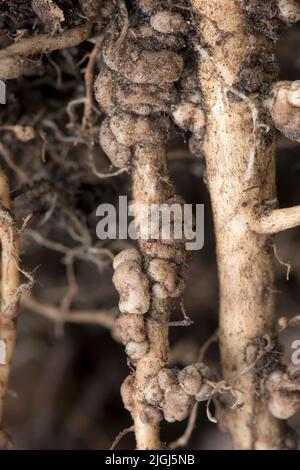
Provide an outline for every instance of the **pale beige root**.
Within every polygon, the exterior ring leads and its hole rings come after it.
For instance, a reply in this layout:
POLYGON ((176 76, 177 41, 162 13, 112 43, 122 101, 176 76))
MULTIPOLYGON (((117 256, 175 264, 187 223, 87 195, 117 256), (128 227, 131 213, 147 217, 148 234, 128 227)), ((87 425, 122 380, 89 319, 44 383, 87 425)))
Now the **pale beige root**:
MULTIPOLYGON (((160 438, 159 423, 153 424, 143 422, 142 416, 145 405, 144 391, 151 377, 156 376, 160 370, 167 362, 168 350, 168 328, 164 327, 152 320, 160 322, 167 322, 169 318, 170 306, 170 300, 161 300, 153 298, 148 318, 146 321, 146 329, 149 346, 149 351, 137 364, 135 380, 135 399, 133 412, 132 414, 134 419, 137 448, 141 450, 150 449, 162 449, 162 444, 160 438)), ((148 211, 151 204, 159 204, 165 202, 172 194, 172 189, 168 186, 166 164, 166 151, 164 147, 159 147, 141 146, 136 148, 133 175, 133 193, 135 203, 143 205, 148 211)), ((147 257, 149 253, 147 240, 140 240, 140 245, 142 253, 147 257)), ((144 213, 136 213, 135 217, 137 228, 140 220, 144 218, 144 213)))
POLYGON ((66 30, 60 34, 53 36, 46 34, 25 38, 21 41, 11 45, 6 48, 0 50, 0 60, 10 57, 26 57, 33 54, 44 52, 48 53, 54 50, 73 47, 79 44, 89 36, 93 25, 91 22, 87 22, 79 26, 66 30))
POLYGON ((89 324, 98 325, 109 330, 113 330, 114 328, 116 318, 118 309, 114 308, 106 310, 79 310, 63 312, 57 307, 47 304, 41 302, 29 294, 22 295, 22 306, 35 313, 46 318, 51 321, 62 324, 69 323, 89 324))
POLYGON ((83 133, 91 125, 90 120, 93 109, 94 91, 94 70, 97 62, 97 58, 102 46, 103 40, 103 36, 99 36, 95 42, 95 45, 93 49, 90 54, 87 66, 86 67, 84 75, 86 90, 86 96, 84 102, 84 111, 82 119, 81 128, 83 133))
POLYGON ((4 401, 7 390, 16 336, 16 318, 18 314, 19 308, 18 290, 20 286, 19 259, 19 237, 17 228, 10 212, 11 206, 9 195, 9 188, 8 181, 5 174, 0 169, 0 239, 2 250, 2 264, 1 295, 0 334, 0 347, 1 351, 0 370, 0 448, 11 448, 11 442, 3 430, 3 423, 4 401))
POLYGON ((263 234, 275 234, 285 230, 290 229, 296 227, 300 225, 300 206, 295 206, 289 208, 281 209, 277 209, 272 211, 265 215, 258 218, 254 219, 252 228, 258 233, 263 234))
POLYGON ((24 62, 26 58, 32 55, 40 53, 49 53, 56 50, 72 47, 78 45, 89 37, 92 29, 93 23, 87 22, 82 25, 71 28, 64 31, 59 34, 54 36, 47 34, 40 34, 40 35, 22 39, 22 40, 0 50, 0 79, 11 79, 16 78, 22 75, 24 71, 24 62))
POLYGON ((262 103, 253 95, 246 97, 232 88, 239 82, 243 65, 250 54, 259 54, 262 46, 272 56, 273 47, 269 40, 253 36, 245 29, 246 19, 242 9, 242 2, 231 0, 193 0, 192 4, 195 11, 200 14, 198 24, 200 41, 197 47, 199 54, 199 77, 207 114, 206 134, 203 147, 207 163, 207 176, 213 209, 216 233, 220 288, 220 343, 223 372, 226 380, 236 375, 235 389, 239 390, 244 406, 238 409, 227 410, 225 423, 231 435, 235 449, 280 449, 284 444, 285 435, 282 424, 270 414, 266 400, 259 390, 260 378, 253 363, 261 354, 260 367, 264 374, 264 352, 269 350, 268 359, 273 367, 277 356, 272 354, 272 341, 274 341, 275 301, 273 266, 268 237, 253 232, 253 216, 257 208, 267 204, 271 205, 276 201, 275 180, 275 146, 272 127, 265 116, 262 103))

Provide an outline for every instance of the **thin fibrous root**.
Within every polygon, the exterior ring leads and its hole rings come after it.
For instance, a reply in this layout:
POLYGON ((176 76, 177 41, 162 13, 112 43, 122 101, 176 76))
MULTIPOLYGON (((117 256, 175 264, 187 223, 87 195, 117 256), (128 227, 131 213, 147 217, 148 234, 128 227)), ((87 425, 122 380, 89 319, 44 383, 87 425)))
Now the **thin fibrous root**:
POLYGON ((259 234, 270 235, 276 234, 285 230, 291 229, 300 226, 300 205, 293 207, 273 210, 267 214, 259 218, 255 218, 251 228, 259 234))

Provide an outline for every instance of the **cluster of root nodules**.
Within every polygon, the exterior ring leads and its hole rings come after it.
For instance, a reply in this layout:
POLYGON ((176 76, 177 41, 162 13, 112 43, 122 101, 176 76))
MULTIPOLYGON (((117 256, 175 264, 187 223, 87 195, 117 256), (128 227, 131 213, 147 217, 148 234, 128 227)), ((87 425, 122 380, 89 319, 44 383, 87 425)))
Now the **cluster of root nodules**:
POLYGON ((113 282, 120 296, 119 305, 119 309, 121 313, 116 322, 116 332, 119 337, 126 348, 126 352, 131 362, 134 363, 146 355, 149 347, 146 328, 146 315, 149 311, 154 298, 159 300, 174 299, 181 297, 185 288, 185 284, 180 272, 180 267, 172 261, 166 259, 156 258, 143 262, 143 259, 139 251, 135 249, 127 249, 118 254, 114 260, 114 266, 115 272, 113 278, 113 282))
POLYGON ((291 364, 286 371, 278 370, 274 370, 269 376, 266 383, 266 388, 269 394, 269 399, 268 404, 271 414, 278 419, 287 420, 296 414, 300 409, 300 366, 291 364))
POLYGON ((148 145, 152 146, 165 145, 169 136, 174 130, 173 123, 200 139, 203 133, 204 123, 204 115, 200 108, 201 98, 196 79, 196 72, 190 69, 186 57, 193 55, 186 47, 186 37, 190 32, 190 23, 188 19, 188 10, 179 7, 185 5, 184 1, 178 1, 174 7, 170 7, 171 2, 138 0, 130 2, 118 2, 120 6, 116 20, 108 26, 103 51, 103 60, 105 65, 95 81, 95 97, 107 116, 102 123, 100 133, 100 145, 115 167, 122 168, 129 166, 134 152, 134 147, 138 145, 148 145))
MULTIPOLYGON (((140 419, 146 424, 157 424, 163 419, 170 423, 178 421, 182 421, 187 418, 196 402, 201 402, 209 400, 212 396, 214 390, 211 382, 209 369, 203 363, 199 363, 188 366, 181 370, 174 368, 162 368, 157 375, 149 378, 148 383, 144 389, 144 399, 140 419)), ((121 393, 125 408, 131 413, 134 411, 135 397, 135 377, 133 373, 124 380, 121 389, 121 393)))
MULTIPOLYGON (((291 418, 299 412, 300 408, 300 365, 290 364, 286 369, 280 368, 273 370, 266 379, 265 384, 265 389, 267 396, 269 412, 277 419, 285 421, 291 418)), ((298 434, 289 427, 287 427, 284 441, 282 444, 282 449, 287 450, 296 450, 298 447, 298 434)))

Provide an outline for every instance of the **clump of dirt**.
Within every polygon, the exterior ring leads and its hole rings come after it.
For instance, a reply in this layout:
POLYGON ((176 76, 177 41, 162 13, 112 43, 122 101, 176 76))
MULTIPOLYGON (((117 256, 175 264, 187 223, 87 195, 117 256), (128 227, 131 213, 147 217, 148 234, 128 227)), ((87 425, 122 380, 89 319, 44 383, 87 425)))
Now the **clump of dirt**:
POLYGON ((254 32, 265 35, 269 37, 274 40, 278 39, 279 30, 281 22, 278 19, 278 14, 279 12, 277 2, 276 0, 271 0, 266 2, 265 0, 245 0, 244 5, 245 10, 247 17, 247 27, 249 31, 254 32))

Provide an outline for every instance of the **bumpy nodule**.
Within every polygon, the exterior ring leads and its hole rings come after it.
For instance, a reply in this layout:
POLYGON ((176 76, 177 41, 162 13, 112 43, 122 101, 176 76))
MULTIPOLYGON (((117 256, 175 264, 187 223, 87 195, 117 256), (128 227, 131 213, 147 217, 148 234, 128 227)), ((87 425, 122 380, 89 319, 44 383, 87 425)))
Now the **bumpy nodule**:
MULTIPOLYGON (((149 378, 148 382, 143 391, 144 397, 142 405, 142 414, 141 418, 144 423, 151 424, 160 421, 164 418, 168 422, 172 423, 178 421, 182 421, 187 418, 196 402, 205 401, 209 400, 213 394, 213 388, 210 384, 211 379, 209 370, 203 363, 189 365, 181 370, 174 368, 162 368, 157 375, 149 378)), ((129 411, 133 413, 134 389, 135 377, 131 374, 125 380, 121 388, 121 392, 125 408, 129 411)))
MULTIPOLYGON (((95 81, 95 98, 108 117, 103 120, 100 131, 100 143, 104 151, 115 167, 122 168, 130 165, 135 145, 165 145, 173 129, 169 116, 177 126, 196 135, 201 136, 205 125, 205 117, 200 105, 201 99, 198 85, 187 83, 184 72, 187 65, 186 37, 189 33, 190 25, 184 16, 185 9, 170 8, 169 1, 137 0, 135 10, 129 14, 129 25, 124 34, 122 21, 117 25, 115 20, 109 25, 103 48, 103 60, 105 65, 95 81)), ((190 74, 196 75, 196 71, 189 70, 190 74)), ((185 2, 178 1, 179 6, 185 2)))

